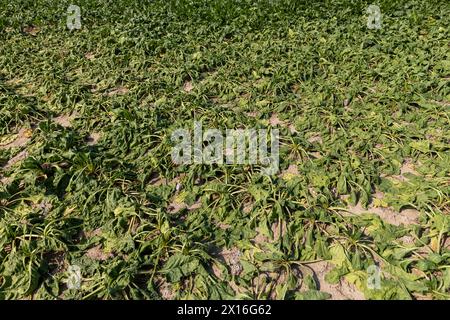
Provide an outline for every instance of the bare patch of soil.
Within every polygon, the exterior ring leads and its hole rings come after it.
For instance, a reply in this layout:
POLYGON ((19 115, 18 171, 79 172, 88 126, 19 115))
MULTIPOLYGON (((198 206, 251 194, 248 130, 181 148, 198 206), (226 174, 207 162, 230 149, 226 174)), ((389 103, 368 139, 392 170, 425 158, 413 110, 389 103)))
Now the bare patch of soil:
POLYGON ((192 91, 193 87, 192 81, 186 81, 183 86, 183 90, 188 93, 191 91, 192 91))
POLYGON ((106 95, 109 97, 117 95, 123 95, 129 92, 129 89, 123 86, 119 86, 109 91, 106 95))
POLYGON ((447 250, 450 250, 450 236, 446 238, 443 245, 443 248, 447 250))
POLYGON ((413 159, 406 158, 408 159, 405 159, 400 169, 401 173, 401 175, 404 175, 406 173, 410 173, 415 175, 419 175, 419 173, 415 170, 415 166, 412 160, 413 159))
POLYGON ((287 169, 282 171, 279 176, 284 179, 287 180, 289 180, 293 178, 294 177, 299 175, 299 173, 297 165, 291 163, 287 169))
POLYGON ((278 241, 283 237, 284 237, 287 231, 287 225, 285 221, 281 221, 281 223, 277 221, 278 222, 273 223, 271 227, 272 232, 274 241, 278 241))
POLYGON ((95 54, 92 52, 88 52, 84 55, 87 60, 93 60, 95 58, 95 54))
POLYGON ((28 156, 28 152, 25 150, 24 150, 20 152, 15 156, 8 161, 3 167, 4 170, 8 169, 13 166, 17 163, 27 158, 28 156))
POLYGON ((315 135, 311 136, 309 139, 308 137, 308 142, 312 143, 316 143, 317 142, 321 144, 323 143, 322 137, 319 135, 315 135))
POLYGON ((32 25, 31 25, 23 28, 23 32, 30 35, 35 36, 40 32, 40 28, 36 26, 32 25))
POLYGON ((94 237, 94 236, 98 236, 102 234, 102 232, 101 228, 98 228, 92 231, 89 231, 85 232, 84 236, 88 239, 94 237))
POLYGON ((32 131, 31 129, 21 128, 17 134, 13 135, 7 140, 3 142, 0 142, 0 149, 9 149, 17 147, 22 147, 26 145, 30 140, 32 135, 32 131))
MULTIPOLYGON (((276 288, 280 286, 284 286, 288 280, 288 275, 287 270, 283 268, 276 272, 264 272, 260 273, 257 277, 252 280, 252 286, 257 296, 261 292, 268 292, 270 300, 274 300, 282 298, 277 296, 276 288)), ((295 268, 291 270, 295 275, 298 280, 300 277, 300 272, 295 268)), ((300 281, 298 281, 295 290, 300 290, 300 281)))
POLYGON ((417 224, 420 213, 418 210, 412 209, 406 209, 398 212, 389 207, 375 207, 371 203, 366 210, 359 202, 356 206, 348 206, 348 212, 342 211, 343 215, 349 214, 362 215, 360 214, 372 213, 377 215, 384 221, 391 224, 398 226, 402 224, 405 225, 417 224))
POLYGON ((245 202, 244 203, 243 207, 242 209, 244 213, 250 213, 252 211, 254 203, 250 200, 249 200, 245 202))
POLYGON ((417 175, 415 176, 420 176, 420 175, 415 169, 415 165, 412 160, 408 158, 404 160, 400 169, 400 175, 392 175, 391 177, 397 180, 402 181, 408 181, 408 178, 404 175, 410 174, 417 175))
POLYGON ((230 269, 231 274, 234 275, 238 275, 242 272, 243 268, 240 262, 241 253, 239 249, 237 247, 233 247, 229 249, 223 249, 219 251, 216 255, 217 255, 218 259, 225 263, 230 269))
POLYGON ((255 111, 251 111, 253 112, 246 112, 245 115, 249 117, 255 118, 259 116, 259 112, 255 111))
POLYGON ((157 276, 155 281, 158 293, 159 293, 161 297, 165 300, 174 300, 176 296, 176 294, 173 288, 172 289, 172 285, 163 278, 159 276, 157 276))
MULTIPOLYGON (((272 238, 270 238, 265 235, 261 232, 260 232, 255 236, 253 240, 255 244, 258 244, 263 245, 266 243, 274 243, 278 241, 286 234, 287 230, 287 225, 285 221, 280 222, 276 221, 277 222, 272 223, 271 228, 272 234, 272 238)), ((257 231, 261 231, 258 228, 257 231)))

